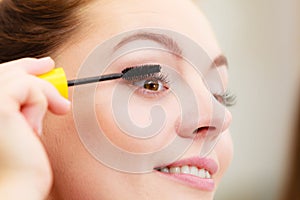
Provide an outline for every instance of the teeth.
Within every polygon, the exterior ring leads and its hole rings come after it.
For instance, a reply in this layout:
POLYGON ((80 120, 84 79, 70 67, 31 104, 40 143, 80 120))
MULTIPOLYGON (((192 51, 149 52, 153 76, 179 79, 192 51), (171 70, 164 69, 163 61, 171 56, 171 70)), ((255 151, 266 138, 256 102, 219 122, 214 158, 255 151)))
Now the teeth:
POLYGON ((181 171, 180 167, 171 167, 170 169, 170 173, 180 173, 181 171))
POLYGON ((161 172, 168 173, 169 173, 169 168, 165 167, 161 169, 161 172))
POLYGON ((190 173, 193 175, 198 176, 198 171, 199 171, 197 167, 194 166, 190 168, 190 173))
POLYGON ((188 166, 184 166, 182 167, 181 168, 181 173, 186 174, 190 174, 190 168, 188 166))
POLYGON ((207 171, 206 170, 205 177, 205 178, 210 179, 211 177, 210 173, 207 171))
POLYGON ((198 173, 198 176, 201 178, 206 178, 206 171, 204 169, 200 169, 198 173))
POLYGON ((165 167, 158 170, 164 173, 179 174, 188 174, 192 175, 197 176, 203 179, 211 179, 212 176, 211 175, 208 171, 204 169, 200 169, 195 166, 184 166, 180 167, 165 167))

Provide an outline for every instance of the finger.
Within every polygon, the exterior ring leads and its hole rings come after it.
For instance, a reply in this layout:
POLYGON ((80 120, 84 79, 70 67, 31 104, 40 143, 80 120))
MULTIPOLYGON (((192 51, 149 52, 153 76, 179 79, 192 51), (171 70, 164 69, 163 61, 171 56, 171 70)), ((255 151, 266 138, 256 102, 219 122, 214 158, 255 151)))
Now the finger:
POLYGON ((21 106, 21 112, 26 119, 26 120, 33 129, 34 131, 40 135, 42 134, 42 124, 44 116, 47 110, 48 105, 46 97, 44 96, 42 92, 35 88, 34 88, 29 92, 33 94, 28 94, 28 99, 25 104, 21 106))
POLYGON ((70 109, 70 101, 62 96, 60 94, 56 88, 50 83, 44 80, 40 79, 36 77, 32 77, 30 78, 34 79, 41 88, 44 95, 45 95, 48 105, 48 109, 53 113, 59 115, 66 114, 70 109))
POLYGON ((69 110, 70 106, 70 102, 62 97, 61 97, 59 93, 50 83, 35 76, 31 76, 33 74, 38 74, 46 72, 54 67, 54 62, 51 58, 47 57, 40 59, 30 58, 26 58, 6 63, 0 65, 0 73, 1 77, 0 82, 0 86, 3 85, 6 89, 10 88, 9 94, 11 94, 20 105, 25 104, 31 96, 34 97, 34 95, 28 96, 26 88, 27 90, 34 85, 40 86, 43 92, 46 97, 49 106, 49 110, 55 114, 65 114, 69 110), (31 75, 26 74, 31 73, 31 75), (10 84, 11 86, 7 85, 10 84))
POLYGON ((43 95, 46 100, 48 109, 55 114, 64 114, 68 112, 70 108, 70 103, 66 98, 62 97, 55 87, 50 83, 46 81, 35 76, 32 76, 17 70, 13 70, 17 73, 12 73, 7 76, 3 82, 0 81, 0 87, 2 87, 2 92, 0 95, 4 97, 6 96, 11 98, 11 106, 13 106, 11 109, 17 112, 22 108, 24 108, 29 105, 34 107, 38 102, 42 102, 40 95, 43 95))
POLYGON ((46 57, 44 58, 39 59, 33 58, 25 58, 9 62, 5 63, 0 65, 0 69, 4 70, 8 70, 13 68, 17 68, 21 69, 30 74, 35 75, 40 75, 45 73, 49 71, 55 67, 55 63, 50 57, 46 57))
POLYGON ((58 115, 65 114, 69 111, 70 107, 70 102, 59 94, 59 93, 51 84, 36 77, 30 76, 28 79, 29 89, 26 93, 26 97, 24 99, 20 99, 21 111, 26 120, 36 133, 41 134, 42 132, 42 125, 43 119, 47 109, 53 113, 58 115))

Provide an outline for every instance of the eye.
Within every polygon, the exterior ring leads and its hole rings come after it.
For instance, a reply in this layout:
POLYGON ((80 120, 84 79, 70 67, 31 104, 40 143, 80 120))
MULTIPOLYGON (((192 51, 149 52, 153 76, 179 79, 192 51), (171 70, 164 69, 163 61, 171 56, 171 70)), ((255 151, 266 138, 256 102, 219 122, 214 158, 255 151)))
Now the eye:
POLYGON ((167 83, 163 82, 165 81, 158 80, 155 78, 151 79, 150 79, 139 81, 133 82, 132 84, 139 87, 140 88, 144 90, 147 90, 149 92, 158 92, 162 91, 166 89, 168 89, 167 83))
POLYGON ((160 81, 156 80, 146 80, 145 82, 144 80, 143 87, 143 88, 151 91, 161 91, 159 90, 163 89, 163 85, 160 81))
POLYGON ((161 73, 160 74, 154 75, 150 77, 145 78, 147 79, 133 81, 132 84, 133 85, 138 87, 137 92, 139 92, 143 95, 148 96, 146 97, 151 97, 160 95, 166 92, 169 88, 167 77, 161 73))

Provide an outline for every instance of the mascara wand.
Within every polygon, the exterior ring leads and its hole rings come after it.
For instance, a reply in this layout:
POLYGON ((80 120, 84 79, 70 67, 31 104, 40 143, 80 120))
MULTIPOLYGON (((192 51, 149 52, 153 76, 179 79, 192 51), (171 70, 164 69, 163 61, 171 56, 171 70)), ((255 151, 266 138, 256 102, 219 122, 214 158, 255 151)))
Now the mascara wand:
POLYGON ((121 73, 116 73, 105 75, 90 77, 78 79, 71 80, 67 80, 63 68, 56 68, 49 72, 45 74, 38 76, 41 78, 49 82, 56 87, 56 88, 60 93, 60 94, 66 98, 68 98, 68 87, 99 82, 118 79, 121 78, 128 81, 133 81, 139 79, 143 79, 148 77, 161 71, 161 66, 157 64, 155 65, 147 65, 132 67, 124 69, 121 73))

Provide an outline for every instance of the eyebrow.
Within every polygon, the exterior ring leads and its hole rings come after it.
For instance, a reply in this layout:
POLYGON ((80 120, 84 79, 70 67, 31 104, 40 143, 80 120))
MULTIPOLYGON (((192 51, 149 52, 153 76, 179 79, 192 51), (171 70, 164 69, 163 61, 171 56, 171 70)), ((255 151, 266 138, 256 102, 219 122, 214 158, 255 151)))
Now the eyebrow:
MULTIPOLYGON (((179 46, 176 41, 175 41, 167 35, 155 33, 145 32, 140 32, 142 33, 137 33, 127 37, 120 42, 115 46, 114 50, 116 50, 129 43, 133 41, 140 40, 150 40, 160 44, 169 50, 177 56, 181 57, 182 55, 182 50, 179 46)), ((227 58, 223 55, 222 54, 218 56, 213 60, 211 67, 219 67, 224 66, 228 67, 228 62, 227 58)))
POLYGON ((175 56, 182 56, 182 50, 176 42, 171 38, 166 35, 155 33, 141 32, 143 33, 138 33, 130 36, 124 39, 119 43, 116 45, 115 50, 121 47, 130 42, 138 40, 150 40, 160 44, 161 45, 172 52, 173 53, 177 55, 175 56))

